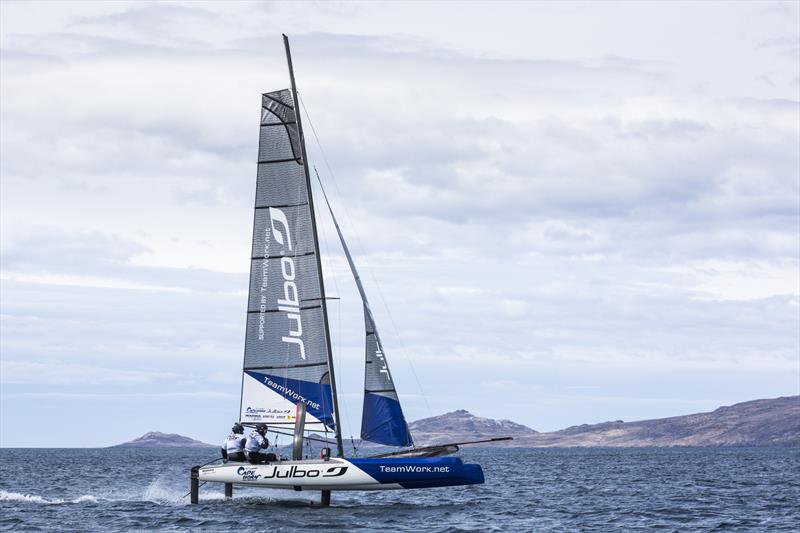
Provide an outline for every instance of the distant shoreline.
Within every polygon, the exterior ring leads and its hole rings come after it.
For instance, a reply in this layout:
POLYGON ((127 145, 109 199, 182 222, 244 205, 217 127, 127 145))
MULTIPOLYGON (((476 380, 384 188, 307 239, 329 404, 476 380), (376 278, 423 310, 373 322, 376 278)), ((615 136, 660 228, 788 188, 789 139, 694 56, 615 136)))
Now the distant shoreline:
MULTIPOLYGON (((503 446, 502 450, 544 450, 578 451, 603 450, 611 451, 622 450, 638 450, 642 451, 649 450, 657 451, 672 450, 728 450, 732 451, 749 449, 768 450, 778 450, 783 449, 800 451, 800 444, 790 444, 786 445, 733 445, 699 446, 680 445, 672 446, 575 446, 571 447, 549 446, 503 446)), ((119 451, 142 450, 166 450, 185 451, 192 450, 212 452, 218 448, 212 446, 206 447, 174 447, 166 446, 160 447, 156 446, 150 447, 126 447, 115 445, 113 446, 74 447, 16 447, 0 446, 0 450, 96 450, 119 451)), ((477 445, 461 447, 461 450, 484 450, 501 449, 497 446, 484 446, 477 445)), ((369 456, 360 452, 360 456, 369 456)), ((375 451, 371 447, 370 452, 375 451)))
MULTIPOLYGON (((513 439, 482 448, 559 449, 615 449, 620 448, 649 449, 701 448, 706 449, 755 448, 800 448, 800 395, 770 399, 759 399, 722 407, 710 412, 631 422, 615 421, 573 426, 553 432, 540 432, 516 422, 479 417, 463 409, 415 421, 409 424, 416 446, 421 446, 511 435, 513 439)), ((214 450, 217 446, 177 434, 169 434, 153 431, 127 442, 109 446, 85 446, 50 448, 32 446, 18 447, 0 446, 0 449, 181 449, 214 450)), ((370 443, 356 440, 356 448, 363 450, 365 454, 373 453, 382 448, 370 443)))

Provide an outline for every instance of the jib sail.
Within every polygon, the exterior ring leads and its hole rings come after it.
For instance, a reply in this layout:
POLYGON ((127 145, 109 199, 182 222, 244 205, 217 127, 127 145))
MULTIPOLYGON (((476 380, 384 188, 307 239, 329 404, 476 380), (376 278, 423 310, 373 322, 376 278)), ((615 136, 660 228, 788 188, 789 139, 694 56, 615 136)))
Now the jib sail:
POLYGON ((366 352, 365 385, 361 432, 361 438, 368 441, 395 446, 413 446, 413 441, 406 422, 372 315, 366 300, 364 300, 364 309, 366 332, 366 352))
POLYGON ((306 424, 318 430, 335 426, 334 408, 331 381, 327 320, 310 195, 303 157, 302 135, 291 90, 262 94, 257 181, 240 417, 242 422, 293 425, 295 420, 296 404, 301 401, 307 405, 306 424))
POLYGON ((322 188, 324 197, 362 300, 365 320, 366 344, 365 384, 361 431, 361 439, 369 441, 394 446, 413 446, 413 440, 404 416, 370 307, 362 282, 326 194, 322 188))

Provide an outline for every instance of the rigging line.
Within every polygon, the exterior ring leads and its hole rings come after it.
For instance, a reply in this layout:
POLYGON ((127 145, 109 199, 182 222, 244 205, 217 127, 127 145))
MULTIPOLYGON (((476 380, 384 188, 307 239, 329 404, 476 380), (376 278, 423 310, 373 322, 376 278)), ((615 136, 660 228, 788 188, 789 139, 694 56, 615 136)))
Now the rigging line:
MULTIPOLYGON (((337 316, 337 332, 338 344, 337 348, 338 352, 337 359, 342 362, 342 327, 341 304, 341 300, 336 302, 337 316)), ((349 409, 347 405, 348 402, 344 401, 345 418, 347 419, 348 427, 352 430, 352 426, 349 413, 349 409)), ((338 293, 338 287, 337 290, 338 293)))
MULTIPOLYGON (((224 460, 220 457, 217 457, 212 460, 205 463, 197 467, 197 468, 201 468, 210 464, 218 462, 224 460)), ((204 481, 198 485, 198 489, 207 483, 207 481, 204 481)), ((189 492, 182 496, 182 498, 184 498, 190 495, 192 491, 189 491, 189 492)))
MULTIPOLYGON (((324 443, 328 445, 336 445, 336 441, 326 440, 322 438, 313 437, 309 436, 304 437, 316 442, 320 442, 324 443)), ((294 436, 294 433, 279 431, 274 429, 270 429, 268 433, 272 433, 276 434, 276 440, 278 435, 282 435, 292 437, 294 436)), ((307 429, 303 431, 305 435, 305 432, 315 431, 317 430, 312 430, 307 429)))
MULTIPOLYGON (((422 386, 407 350, 404 342, 378 282, 372 270, 365 264, 367 272, 368 272, 376 288, 391 324, 401 352, 409 367, 425 404, 429 416, 433 416, 427 396, 422 386)), ((324 163, 331 176, 337 196, 340 198, 343 196, 339 188, 337 179, 327 157, 307 108, 301 95, 298 94, 298 99, 305 114, 322 157, 324 163)), ((345 216, 348 220, 349 230, 353 235, 362 255, 366 255, 358 231, 355 229, 357 225, 351 223, 351 218, 345 202, 339 202, 343 207, 345 216)), ((317 172, 317 179, 325 196, 325 192, 317 172)))
MULTIPOLYGON (((401 346, 401 352, 406 360, 411 370, 427 409, 429 416, 433 416, 433 414, 417 374, 414 366, 407 354, 398 328, 378 282, 371 269, 367 269, 376 287, 384 307, 388 315, 396 336, 401 346)), ((331 218, 335 222, 331 205, 322 183, 316 166, 313 167, 321 190, 328 207, 331 218)), ((370 306, 367 303, 365 298, 363 304, 369 312, 370 320, 374 320, 370 306)), ((377 335, 375 331, 367 331, 367 335, 375 335, 377 340, 377 335)), ((340 239, 343 238, 339 232, 340 239)), ((383 347, 379 341, 382 350, 383 347)), ((342 242, 343 247, 345 242, 342 242)))
MULTIPOLYGON (((198 489, 208 483, 208 481, 204 481, 198 485, 198 489)), ((182 498, 185 498, 191 494, 191 489, 189 492, 182 496, 182 498)))
MULTIPOLYGON (((341 300, 337 300, 337 318, 338 342, 333 350, 340 367, 340 370, 344 368, 342 361, 342 339, 341 300)), ((326 253, 329 258, 333 257, 328 237, 328 232, 329 228, 325 228, 326 224, 320 224, 318 227, 326 253)), ((344 412, 344 420, 350 428, 352 428, 351 419, 349 413, 348 402, 344 401, 342 404, 344 412)), ((342 372, 338 379, 340 396, 344 396, 344 392, 348 389, 344 385, 344 377, 346 373, 342 372)), ((341 299, 342 293, 338 284, 335 273, 331 276, 336 292, 341 299)), ((324 188, 322 190, 323 196, 325 193, 324 188)), ((316 166, 312 165, 316 171, 316 166)))
POLYGON ((424 391, 417 375, 416 370, 408 355, 401 337, 398 328, 388 305, 385 299, 382 291, 372 271, 369 271, 371 277, 376 286, 377 290, 391 323, 396 336, 398 339, 401 346, 401 352, 408 363, 421 394, 427 410, 430 417, 433 417, 433 413, 428 402, 427 396, 424 391))

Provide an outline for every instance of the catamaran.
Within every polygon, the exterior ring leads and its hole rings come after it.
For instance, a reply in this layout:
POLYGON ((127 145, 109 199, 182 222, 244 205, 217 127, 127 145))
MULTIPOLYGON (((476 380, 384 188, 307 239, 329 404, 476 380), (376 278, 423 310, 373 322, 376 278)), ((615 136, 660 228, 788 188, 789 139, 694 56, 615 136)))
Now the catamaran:
POLYGON ((248 427, 266 423, 272 432, 293 435, 292 459, 259 464, 229 462, 192 468, 192 502, 197 504, 199 484, 203 482, 224 482, 226 495, 231 496, 233 484, 274 488, 321 491, 322 505, 330 505, 330 491, 426 488, 484 483, 482 468, 476 464, 464 464, 459 457, 444 457, 458 451, 460 442, 415 448, 398 396, 366 292, 328 198, 324 197, 363 304, 366 344, 365 379, 361 433, 361 440, 404 449, 365 458, 345 457, 339 411, 324 284, 310 174, 288 38, 283 36, 292 88, 262 94, 262 100, 247 319, 239 421, 248 427), (323 448, 319 459, 303 459, 303 439, 316 439, 331 431, 335 437, 336 456, 330 455, 330 448, 323 448))

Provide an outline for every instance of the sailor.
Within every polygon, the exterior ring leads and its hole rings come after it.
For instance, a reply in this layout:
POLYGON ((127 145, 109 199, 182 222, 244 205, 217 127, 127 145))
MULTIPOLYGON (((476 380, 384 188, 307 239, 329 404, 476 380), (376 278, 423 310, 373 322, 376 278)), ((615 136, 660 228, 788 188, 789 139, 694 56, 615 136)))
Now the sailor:
POLYGON ((269 446, 269 442, 266 438, 267 428, 266 424, 261 423, 257 425, 255 430, 250 434, 246 440, 245 449, 245 454, 249 462, 253 464, 260 464, 268 462, 270 459, 274 460, 274 454, 266 454, 266 450, 269 446))
POLYGON ((233 425, 230 436, 229 434, 223 442, 221 450, 223 459, 236 462, 244 462, 246 459, 244 452, 246 439, 244 435, 244 427, 238 422, 233 425))

